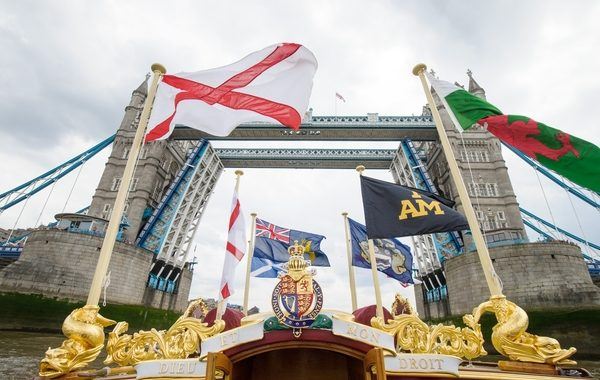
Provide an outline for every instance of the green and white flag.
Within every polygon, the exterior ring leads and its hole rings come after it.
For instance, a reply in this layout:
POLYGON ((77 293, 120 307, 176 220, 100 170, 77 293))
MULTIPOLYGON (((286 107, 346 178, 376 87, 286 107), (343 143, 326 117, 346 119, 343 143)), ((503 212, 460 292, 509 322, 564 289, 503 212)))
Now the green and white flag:
POLYGON ((428 80, 441 101, 458 130, 463 131, 477 124, 485 127, 491 133, 505 143, 515 148, 544 166, 567 178, 573 182, 600 194, 600 149, 594 144, 538 122, 528 117, 523 116, 503 114, 498 108, 484 100, 453 84, 434 78, 431 74, 426 72, 428 80))
POLYGON ((495 115, 502 115, 501 111, 493 105, 478 97, 470 93, 464 89, 454 84, 436 78, 427 71, 426 75, 435 92, 437 93, 455 125, 461 132, 469 128, 478 123, 478 121, 488 116, 495 115))

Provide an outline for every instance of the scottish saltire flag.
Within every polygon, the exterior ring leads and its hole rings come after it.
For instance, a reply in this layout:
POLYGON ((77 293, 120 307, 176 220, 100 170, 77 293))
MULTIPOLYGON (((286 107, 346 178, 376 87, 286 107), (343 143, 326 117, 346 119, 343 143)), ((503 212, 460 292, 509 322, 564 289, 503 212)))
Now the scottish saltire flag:
POLYGON ((256 237, 264 237, 270 239, 277 240, 289 244, 290 242, 290 229, 283 228, 263 220, 256 218, 256 237))
POLYGON ((283 266, 286 264, 281 262, 276 262, 265 258, 253 257, 251 264, 251 276, 255 277, 268 278, 277 278, 279 273, 284 271, 283 266))
POLYGON ((254 252, 253 254, 255 258, 267 259, 275 263, 286 263, 289 258, 288 248, 296 241, 305 248, 304 258, 311 261, 311 265, 316 266, 331 266, 326 255, 320 248, 321 241, 325 238, 324 236, 297 230, 288 229, 274 225, 266 221, 257 219, 257 225, 254 252), (261 226, 267 226, 267 229, 259 229, 259 220, 261 226))
POLYGON ((184 125, 217 136, 228 136, 240 123, 251 122, 277 123, 296 130, 300 127, 301 119, 308 107, 317 62, 312 52, 303 46, 295 43, 280 43, 252 53, 235 63, 217 68, 194 72, 185 72, 172 75, 164 75, 158 88, 148 126, 146 141, 167 139, 177 124, 184 125))
MULTIPOLYGON (((378 271, 385 273, 389 277, 393 278, 401 282, 403 286, 414 283, 411 272, 412 272, 413 258, 409 247, 405 245, 396 239, 373 239, 375 250, 375 257, 378 271)), ((368 239, 365 226, 348 217, 352 244, 352 265, 365 268, 371 268, 369 257, 368 243, 368 239)))

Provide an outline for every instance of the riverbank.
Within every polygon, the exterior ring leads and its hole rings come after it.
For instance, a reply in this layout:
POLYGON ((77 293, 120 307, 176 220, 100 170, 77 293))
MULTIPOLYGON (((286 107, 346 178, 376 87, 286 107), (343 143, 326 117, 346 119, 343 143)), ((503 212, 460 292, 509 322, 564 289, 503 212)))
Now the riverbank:
MULTIPOLYGON (((64 319, 76 308, 83 306, 85 302, 73 302, 65 300, 47 298, 37 295, 31 295, 12 293, 0 293, 0 308, 3 316, 0 320, 0 330, 59 333, 64 319)), ((151 328, 166 329, 170 327, 180 315, 179 313, 136 305, 117 305, 109 304, 101 309, 101 315, 116 321, 127 321, 129 325, 129 331, 147 330, 151 328)))
MULTIPOLYGON (((563 348, 576 347, 577 351, 574 360, 593 360, 600 361, 600 308, 583 308, 581 309, 553 309, 543 310, 539 309, 527 310, 529 318, 529 327, 527 331, 533 334, 551 337, 557 339, 563 348)), ((489 354, 498 354, 491 344, 491 336, 492 328, 496 323, 495 315, 485 313, 480 320, 485 341, 484 346, 489 354)), ((440 323, 447 324, 453 324, 457 326, 465 327, 461 316, 446 319, 426 321, 430 324, 440 323)))

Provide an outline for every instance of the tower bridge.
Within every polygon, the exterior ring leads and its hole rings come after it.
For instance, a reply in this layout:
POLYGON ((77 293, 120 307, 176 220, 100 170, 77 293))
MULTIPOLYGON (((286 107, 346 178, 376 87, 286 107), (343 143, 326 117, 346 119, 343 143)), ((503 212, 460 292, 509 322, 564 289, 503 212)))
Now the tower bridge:
MULTIPOLYGON (((449 176, 446 160, 437 140, 437 134, 428 109, 424 107, 422 116, 386 116, 370 113, 365 116, 316 116, 309 110, 298 132, 274 124, 260 123, 242 124, 228 137, 216 137, 179 125, 169 140, 151 143, 142 149, 130 189, 115 260, 111 265, 113 272, 125 277, 108 301, 182 309, 186 304, 192 276, 189 260, 190 248, 211 195, 224 167, 353 169, 360 164, 373 169, 389 169, 393 180, 400 184, 438 193, 457 202, 457 209, 461 209, 455 186, 449 176), (398 149, 266 148, 213 148, 210 141, 386 141, 398 143, 398 149)), ((538 288, 529 283, 522 288, 505 287, 505 293, 519 303, 543 307, 546 301, 600 303, 600 294, 591 281, 579 249, 575 246, 529 244, 523 217, 524 210, 517 201, 502 154, 500 142, 485 130, 476 127, 460 136, 442 108, 442 118, 470 194, 476 201, 476 215, 484 232, 499 275, 526 276, 529 269, 523 266, 511 266, 515 259, 527 256, 531 266, 547 271, 531 281, 557 281, 546 287, 544 297, 540 297, 538 288), (580 295, 579 301, 566 299, 574 292, 580 295), (524 252, 537 252, 528 257, 524 252)), ((74 298, 85 298, 86 281, 79 278, 81 273, 92 273, 103 230, 82 231, 78 222, 71 226, 63 221, 59 230, 54 224, 23 237, 8 235, 7 244, 0 245, 0 259, 17 260, 0 271, 0 289, 74 298), (64 247, 69 247, 69 253, 82 259, 65 258, 64 247), (78 279, 65 283, 70 276, 78 279), (16 246, 13 241, 27 242, 16 246)), ((418 310, 427 318, 469 312, 458 300, 467 299, 474 302, 487 296, 487 290, 469 286, 479 272, 478 261, 472 259, 470 234, 440 233, 412 237, 415 270, 422 284, 415 286, 418 310)), ((72 163, 82 164, 102 147, 112 143, 112 150, 87 212, 91 219, 79 218, 90 226, 99 226, 96 222, 110 217, 147 91, 145 81, 135 90, 116 135, 62 165, 27 183, 0 195, 0 212, 21 202, 50 185, 66 170, 72 170, 72 163)), ((557 237, 551 233, 545 237, 566 239, 591 247, 598 247, 573 234, 565 233, 557 237)), ((585 258, 591 272, 598 274, 600 260, 587 254, 585 258)), ((483 90, 470 76, 469 91, 478 96, 486 96, 483 90)), ((529 215, 525 214, 527 226, 538 232, 529 215)), ((592 199, 584 198, 589 205, 600 207, 592 199)), ((580 191, 571 191, 576 197, 586 197, 580 191)))

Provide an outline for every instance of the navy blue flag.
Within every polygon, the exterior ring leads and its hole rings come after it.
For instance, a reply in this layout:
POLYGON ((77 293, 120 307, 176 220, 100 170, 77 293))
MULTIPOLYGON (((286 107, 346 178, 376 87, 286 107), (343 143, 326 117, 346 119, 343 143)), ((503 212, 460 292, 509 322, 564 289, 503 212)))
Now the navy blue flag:
MULTIPOLYGON (((404 284, 413 283, 412 274, 413 257, 408 246, 395 239, 373 239, 376 263, 379 271, 384 273, 388 276, 397 280, 404 284)), ((348 217, 352 244, 352 265, 365 268, 371 268, 369 257, 368 240, 365 226, 349 218, 348 217)))
MULTIPOLYGON (((324 252, 320 250, 320 243, 325 238, 324 236, 296 230, 290 230, 275 226, 263 220, 259 223, 272 231, 277 231, 273 239, 266 237, 265 230, 258 228, 259 224, 257 218, 257 227, 253 257, 264 261, 252 260, 252 272, 258 271, 261 266, 276 266, 275 270, 280 271, 278 264, 289 262, 289 255, 288 249, 296 241, 305 248, 304 254, 304 258, 311 261, 311 266, 330 266, 328 258, 324 252)), ((270 275, 258 276, 256 277, 270 277, 270 275)), ((266 272, 274 274, 263 268, 266 272)))
POLYGON ((386 238, 419 235, 441 232, 466 230, 470 227, 465 217, 460 213, 452 209, 454 202, 438 195, 422 190, 406 187, 372 178, 361 176, 361 187, 367 234, 370 239, 379 238, 386 238))

